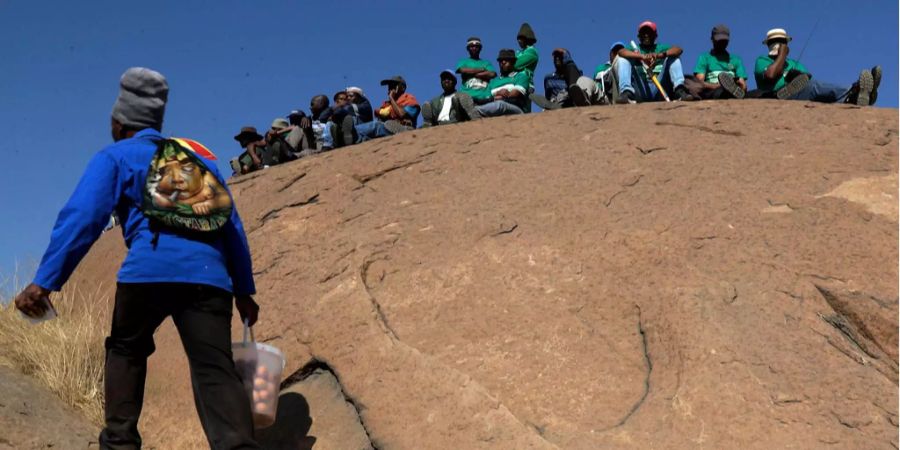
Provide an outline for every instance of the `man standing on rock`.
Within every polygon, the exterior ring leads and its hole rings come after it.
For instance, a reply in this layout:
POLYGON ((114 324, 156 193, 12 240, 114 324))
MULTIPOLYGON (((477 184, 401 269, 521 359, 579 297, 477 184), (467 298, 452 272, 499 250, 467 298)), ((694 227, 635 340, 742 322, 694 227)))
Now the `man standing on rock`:
POLYGON ((769 29, 763 44, 769 48, 768 53, 757 58, 754 71, 758 89, 763 97, 773 97, 789 100, 805 100, 828 103, 838 102, 869 106, 874 104, 877 98, 877 92, 882 76, 881 66, 876 66, 869 70, 862 70, 856 83, 850 86, 828 83, 813 79, 807 70, 799 61, 788 58, 790 51, 788 44, 792 39, 783 28, 769 29))
MULTIPOLYGON (((171 316, 178 330, 190 364, 195 403, 211 449, 261 449, 255 441, 249 400, 233 363, 231 349, 232 297, 241 317, 254 324, 259 308, 250 295, 255 293, 249 248, 237 210, 232 208, 230 218, 219 231, 193 234, 150 221, 141 208, 150 162, 156 157, 169 86, 162 74, 146 68, 131 68, 122 75, 120 92, 112 112, 111 130, 114 143, 94 155, 71 197, 58 216, 50 241, 33 282, 15 298, 16 307, 29 317, 41 317, 50 307, 50 292, 59 291, 104 228, 112 212, 119 218, 128 252, 119 272, 110 336, 106 340, 105 397, 105 427, 99 437, 101 449, 140 449, 142 441, 137 428, 142 407, 148 357, 154 350, 153 334, 166 317, 171 316)), ((225 182, 213 163, 209 163, 207 171, 224 187, 225 182)), ((198 168, 186 163, 181 176, 188 179, 198 168)), ((176 188, 183 179, 173 178, 176 188)))

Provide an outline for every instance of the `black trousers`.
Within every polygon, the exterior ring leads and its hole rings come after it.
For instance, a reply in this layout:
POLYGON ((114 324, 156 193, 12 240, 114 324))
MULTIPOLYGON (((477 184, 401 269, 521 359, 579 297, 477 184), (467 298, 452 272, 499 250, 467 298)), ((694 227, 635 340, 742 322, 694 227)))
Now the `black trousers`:
POLYGON ((142 444, 137 425, 142 408, 148 358, 155 349, 153 334, 166 317, 171 316, 176 326, 189 361, 195 405, 211 449, 261 449, 254 439, 250 403, 232 359, 231 342, 232 293, 205 285, 179 283, 118 283, 110 335, 106 340, 105 395, 105 427, 99 437, 101 449, 140 449, 142 444))

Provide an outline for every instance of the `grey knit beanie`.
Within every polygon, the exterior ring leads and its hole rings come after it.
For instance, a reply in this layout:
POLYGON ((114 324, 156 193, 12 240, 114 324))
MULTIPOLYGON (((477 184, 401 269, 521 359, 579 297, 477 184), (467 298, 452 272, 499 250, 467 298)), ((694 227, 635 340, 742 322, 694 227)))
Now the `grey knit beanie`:
POLYGON ((120 80, 120 91, 112 111, 112 118, 124 125, 137 129, 150 128, 161 130, 169 88, 165 77, 161 74, 150 69, 139 67, 134 67, 125 71, 120 80))

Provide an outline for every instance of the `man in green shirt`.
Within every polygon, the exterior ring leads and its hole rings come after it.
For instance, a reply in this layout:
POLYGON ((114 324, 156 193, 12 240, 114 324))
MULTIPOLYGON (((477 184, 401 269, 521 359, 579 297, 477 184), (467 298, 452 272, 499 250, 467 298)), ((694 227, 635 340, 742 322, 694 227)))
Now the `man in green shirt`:
POLYGON ((726 25, 717 25, 711 31, 712 50, 699 55, 694 71, 696 79, 703 84, 699 96, 704 99, 723 99, 730 98, 743 99, 747 90, 746 80, 747 76, 741 58, 728 52, 727 48, 730 40, 730 31, 726 25))
POLYGON ((528 97, 528 79, 526 74, 515 70, 515 64, 516 60, 515 51, 511 49, 502 49, 497 58, 500 69, 500 75, 489 82, 489 89, 494 99, 492 102, 475 107, 482 117, 491 117, 514 114, 522 114, 525 102, 531 103, 528 97))
POLYGON ((609 103, 614 103, 618 96, 618 91, 616 87, 617 82, 613 65, 618 57, 618 51, 626 47, 624 43, 620 41, 616 41, 611 46, 609 52, 608 61, 597 66, 594 72, 593 78, 597 86, 601 96, 609 103))
POLYGON ((655 84, 651 82, 644 66, 649 67, 656 76, 668 95, 676 100, 693 100, 694 98, 687 90, 684 85, 684 77, 680 57, 683 51, 680 47, 657 43, 657 25, 649 20, 640 24, 638 30, 639 46, 635 49, 621 48, 618 53, 618 57, 614 63, 619 85, 619 103, 634 103, 638 101, 657 101, 662 100, 662 96, 655 84))
POLYGON ((492 101, 493 97, 487 88, 490 80, 497 76, 491 62, 480 58, 480 53, 482 49, 482 43, 480 38, 476 37, 470 37, 467 41, 467 50, 469 54, 468 58, 461 59, 457 64, 456 69, 456 73, 460 74, 462 81, 462 86, 458 91, 469 95, 478 104, 483 104, 492 101))
MULTIPOLYGON (((538 64, 539 56, 537 51, 534 46, 537 41, 534 31, 528 23, 523 23, 517 35, 517 41, 519 48, 515 53, 516 59, 514 70, 525 74, 528 81, 528 91, 525 96, 534 92, 534 75, 538 64)), ((527 98, 523 105, 523 112, 531 112, 531 100, 527 98)))
POLYGON ((439 75, 443 93, 423 104, 422 109, 423 127, 456 123, 462 121, 479 119, 480 116, 471 97, 467 93, 456 91, 457 80, 453 71, 445 70, 439 75))
POLYGON ((868 106, 874 104, 882 75, 881 66, 876 66, 869 70, 862 70, 857 81, 851 86, 833 84, 814 80, 806 68, 798 61, 788 58, 790 37, 783 28, 769 30, 763 43, 768 47, 769 53, 756 59, 755 76, 758 88, 761 92, 760 96, 773 96, 779 99, 802 100, 830 103, 840 102, 868 106))

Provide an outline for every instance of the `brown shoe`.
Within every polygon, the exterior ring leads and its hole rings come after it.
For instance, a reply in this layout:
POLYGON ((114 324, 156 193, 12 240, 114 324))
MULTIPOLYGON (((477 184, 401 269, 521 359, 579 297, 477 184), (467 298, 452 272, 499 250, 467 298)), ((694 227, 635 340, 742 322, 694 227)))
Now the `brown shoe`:
POLYGON ((804 90, 808 86, 810 79, 809 74, 799 74, 792 79, 783 87, 776 92, 776 97, 781 100, 785 100, 790 99, 804 90))

